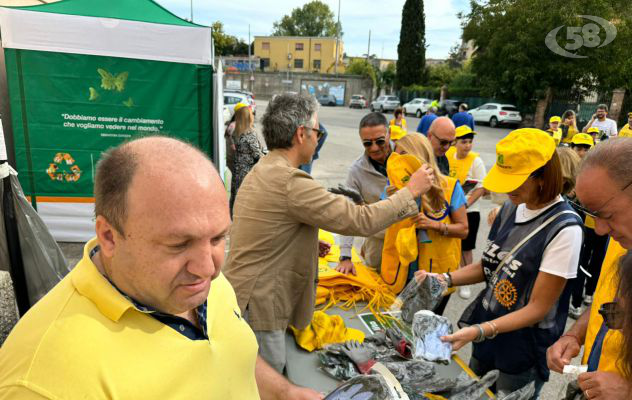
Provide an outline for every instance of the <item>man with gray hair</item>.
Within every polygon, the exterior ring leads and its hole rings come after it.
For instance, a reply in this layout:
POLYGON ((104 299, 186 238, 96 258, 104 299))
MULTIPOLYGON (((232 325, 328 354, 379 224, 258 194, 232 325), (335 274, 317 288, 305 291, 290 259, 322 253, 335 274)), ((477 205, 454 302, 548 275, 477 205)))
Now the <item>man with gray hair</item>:
MULTIPOLYGON (((375 112, 365 115, 361 120, 359 126, 359 136, 364 148, 363 154, 355 160, 349 169, 345 185, 359 192, 366 203, 371 204, 379 201, 388 182, 386 168, 388 158, 393 151, 388 129, 388 121, 382 113, 375 112)), ((379 270, 381 266, 381 260, 385 231, 381 231, 373 235, 365 238, 361 248, 361 254, 366 265, 379 270)), ((340 262, 337 268, 338 272, 356 274, 355 267, 351 260, 354 236, 343 236, 340 240, 340 262)))
POLYGON ((411 176, 408 186, 387 199, 370 205, 356 205, 343 196, 330 193, 298 167, 310 161, 316 147, 319 135, 317 109, 318 105, 313 97, 290 94, 276 96, 270 103, 262 120, 264 138, 270 153, 260 160, 246 177, 237 196, 234 209, 234 220, 230 235, 230 248, 225 273, 235 290, 240 308, 254 331, 259 345, 259 354, 281 373, 286 367, 285 331, 290 325, 300 330, 309 325, 313 316, 318 262, 318 228, 345 235, 370 236, 396 222, 419 213, 415 199, 429 189, 434 176, 429 168, 421 168, 411 176))
POLYGON ((610 327, 610 322, 605 322, 601 309, 604 304, 616 301, 618 286, 618 275, 619 261, 632 247, 632 142, 631 138, 613 138, 599 144, 587 154, 583 160, 576 182, 576 194, 582 204, 576 206, 595 219, 595 232, 600 235, 610 235, 610 240, 591 307, 585 311, 577 321, 547 352, 547 362, 550 369, 562 373, 564 366, 570 364, 571 360, 579 354, 584 345, 582 364, 588 364, 588 372, 580 375, 578 380, 579 385, 587 399, 619 400, 630 399, 632 395, 632 385, 618 362, 624 337, 618 327, 610 327))

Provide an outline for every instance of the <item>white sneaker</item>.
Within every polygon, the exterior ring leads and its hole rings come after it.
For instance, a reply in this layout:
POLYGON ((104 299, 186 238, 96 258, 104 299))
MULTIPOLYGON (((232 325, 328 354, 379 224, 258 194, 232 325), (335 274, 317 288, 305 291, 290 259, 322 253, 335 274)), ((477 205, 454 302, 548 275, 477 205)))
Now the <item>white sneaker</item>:
POLYGON ((466 300, 470 298, 471 296, 471 290, 469 286, 463 286, 459 288, 458 293, 461 298, 466 300))
POLYGON ((569 311, 569 317, 570 317, 576 320, 582 315, 582 310, 581 306, 577 308, 571 305, 570 304, 569 311))
POLYGON ((583 302, 586 305, 591 305, 593 301, 593 296, 585 296, 583 302))

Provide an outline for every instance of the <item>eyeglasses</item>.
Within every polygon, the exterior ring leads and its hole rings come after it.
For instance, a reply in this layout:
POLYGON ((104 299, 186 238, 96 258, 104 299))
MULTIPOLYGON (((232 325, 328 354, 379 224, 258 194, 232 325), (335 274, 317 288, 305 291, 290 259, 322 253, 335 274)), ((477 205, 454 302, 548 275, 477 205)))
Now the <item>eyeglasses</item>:
MULTIPOLYGON (((606 219, 600 216, 600 211, 593 211, 588 209, 584 207, 580 204, 576 202, 569 200, 569 203, 577 210, 593 218, 597 218, 606 219)), ((608 203, 614 199, 618 195, 615 195, 606 201, 599 209, 603 209, 608 203)), ((632 185, 632 181, 631 181, 621 189, 622 193, 632 185)))
POLYGON ((302 126, 306 129, 308 129, 316 132, 317 134, 317 140, 320 140, 324 135, 325 131, 317 128, 310 127, 304 126, 302 126))
POLYGON ((454 146, 456 144, 456 140, 447 140, 441 139, 436 136, 433 135, 433 136, 439 143, 440 147, 444 147, 442 148, 454 146))
POLYGON ((623 328, 624 314, 623 309, 617 301, 613 302, 603 303, 599 309, 599 313, 603 318, 606 325, 608 329, 618 330, 623 328))
POLYGON ((386 142, 386 141, 385 137, 381 137, 373 140, 363 140, 362 142, 364 147, 367 148, 371 147, 373 143, 374 143, 379 146, 383 146, 386 142))

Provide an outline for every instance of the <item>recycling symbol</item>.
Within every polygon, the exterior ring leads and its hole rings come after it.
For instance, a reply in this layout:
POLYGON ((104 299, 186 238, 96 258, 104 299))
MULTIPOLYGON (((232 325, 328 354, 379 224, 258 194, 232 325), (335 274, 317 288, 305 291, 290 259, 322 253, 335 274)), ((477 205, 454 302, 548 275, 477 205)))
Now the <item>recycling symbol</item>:
POLYGON ((75 165, 75 161, 69 153, 56 153, 56 154, 46 171, 46 172, 53 181, 70 182, 75 182, 79 180, 82 172, 79 167, 75 165))

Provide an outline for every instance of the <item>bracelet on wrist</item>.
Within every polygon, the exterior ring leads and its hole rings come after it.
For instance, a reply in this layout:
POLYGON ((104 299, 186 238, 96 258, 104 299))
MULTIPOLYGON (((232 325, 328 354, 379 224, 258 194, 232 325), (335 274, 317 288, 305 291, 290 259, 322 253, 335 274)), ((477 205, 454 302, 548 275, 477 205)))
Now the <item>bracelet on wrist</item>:
POLYGON ((490 336, 486 336, 486 339, 494 339, 498 334, 498 329, 496 325, 493 321, 486 321, 485 323, 489 325, 491 327, 492 331, 491 335, 490 336))
POLYGON ((483 329, 481 325, 480 324, 476 324, 472 326, 476 328, 479 330, 478 335, 473 341, 475 343, 480 343, 484 341, 485 339, 485 334, 483 329))
POLYGON ((579 337, 574 334, 568 332, 564 334, 560 337, 571 337, 575 339, 578 344, 579 345, 581 346, 582 344, 579 338, 579 337))

